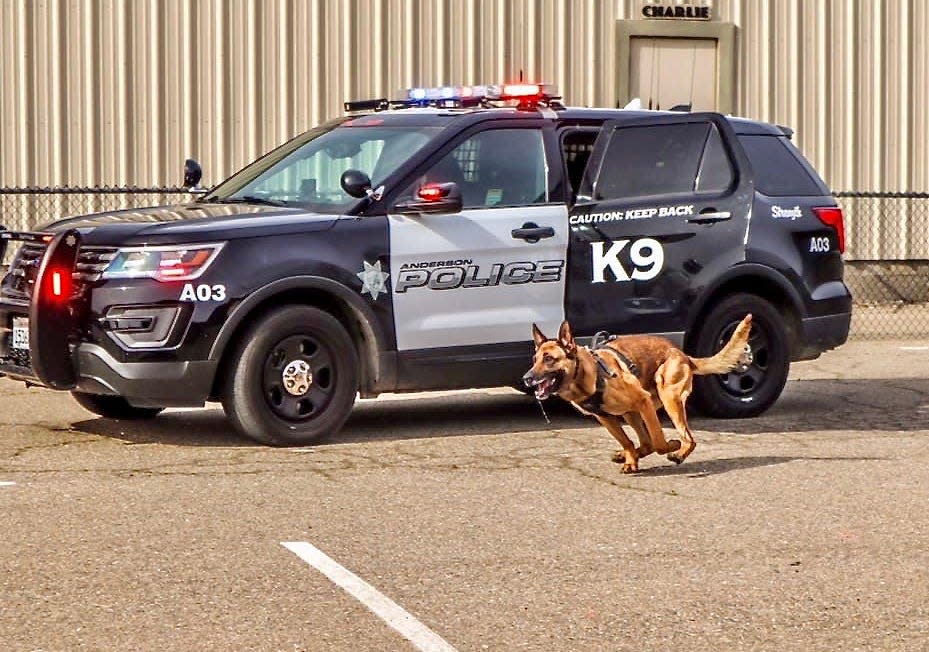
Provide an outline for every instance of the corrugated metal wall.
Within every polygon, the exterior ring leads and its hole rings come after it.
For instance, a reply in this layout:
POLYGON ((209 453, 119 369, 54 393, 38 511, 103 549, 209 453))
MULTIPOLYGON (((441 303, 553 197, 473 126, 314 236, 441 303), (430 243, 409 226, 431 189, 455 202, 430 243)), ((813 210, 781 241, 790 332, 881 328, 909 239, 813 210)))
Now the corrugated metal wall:
POLYGON ((595 0, 545 1, 459 0, 0 0, 0 186, 43 185, 167 185, 178 183, 183 158, 193 155, 203 163, 207 181, 218 181, 283 140, 340 113, 343 100, 393 95, 398 89, 419 84, 468 83, 514 78, 520 69, 557 80, 568 97, 579 103, 611 103, 614 3, 595 0))
MULTIPOLYGON (((569 104, 610 106, 616 103, 614 20, 639 17, 643 0, 0 0, 0 186, 53 185, 173 185, 179 182, 182 159, 193 155, 204 165, 206 182, 216 182, 273 146, 323 120, 340 114, 342 100, 389 95, 407 85, 486 82, 515 77, 518 71, 558 83, 569 104)), ((833 188, 845 190, 929 190, 929 113, 920 109, 929 103, 929 3, 918 0, 717 0, 713 5, 717 19, 737 24, 737 114, 794 126, 798 143, 833 188)))

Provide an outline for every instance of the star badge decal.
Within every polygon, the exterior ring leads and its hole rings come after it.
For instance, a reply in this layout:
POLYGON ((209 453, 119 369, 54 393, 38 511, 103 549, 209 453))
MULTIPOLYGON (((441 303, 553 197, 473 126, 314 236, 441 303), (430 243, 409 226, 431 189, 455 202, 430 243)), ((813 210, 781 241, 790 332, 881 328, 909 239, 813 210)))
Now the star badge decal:
POLYGON ((368 292, 375 301, 378 297, 381 292, 387 294, 386 285, 389 274, 382 270, 380 261, 378 260, 373 265, 363 260, 364 270, 356 274, 362 280, 362 287, 361 294, 368 292))

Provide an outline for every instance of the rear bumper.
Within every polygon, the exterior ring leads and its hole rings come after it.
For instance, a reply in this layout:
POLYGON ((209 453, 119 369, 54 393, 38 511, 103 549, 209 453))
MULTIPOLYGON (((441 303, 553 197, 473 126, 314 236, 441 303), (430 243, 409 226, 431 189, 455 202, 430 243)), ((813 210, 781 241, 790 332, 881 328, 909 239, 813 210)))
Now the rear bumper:
POLYGON ((821 353, 839 346, 847 341, 850 327, 851 312, 815 317, 805 318, 801 320, 800 346, 793 357, 794 360, 808 360, 818 357, 821 353))

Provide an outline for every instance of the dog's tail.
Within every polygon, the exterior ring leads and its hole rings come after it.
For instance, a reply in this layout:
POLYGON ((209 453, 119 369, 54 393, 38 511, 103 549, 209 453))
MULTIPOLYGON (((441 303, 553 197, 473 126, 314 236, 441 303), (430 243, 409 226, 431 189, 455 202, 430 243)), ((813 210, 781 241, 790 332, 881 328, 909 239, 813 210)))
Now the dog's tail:
POLYGON ((694 373, 698 375, 719 374, 728 373, 740 363, 745 353, 751 327, 752 314, 747 314, 736 328, 729 340, 721 350, 712 357, 704 358, 691 358, 694 368, 694 373))

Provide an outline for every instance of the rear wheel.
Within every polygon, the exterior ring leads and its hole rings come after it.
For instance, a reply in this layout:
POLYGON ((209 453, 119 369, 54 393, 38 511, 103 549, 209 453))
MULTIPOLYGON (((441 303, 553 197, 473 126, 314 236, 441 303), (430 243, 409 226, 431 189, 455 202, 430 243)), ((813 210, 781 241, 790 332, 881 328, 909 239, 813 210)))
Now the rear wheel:
POLYGON ((71 391, 73 398, 86 410, 106 418, 128 420, 142 420, 155 418, 164 408, 141 408, 130 405, 126 399, 120 396, 90 394, 76 391, 71 391))
POLYGON ((738 324, 747 313, 753 313, 752 326, 748 344, 751 350, 751 362, 741 365, 728 374, 698 376, 694 378, 693 402, 698 410, 707 416, 729 418, 744 418, 756 416, 768 409, 779 397, 786 382, 789 369, 789 341, 782 314, 768 301, 751 294, 735 294, 721 301, 706 317, 697 335, 693 353, 697 357, 708 357, 718 352, 729 339, 738 324))
POLYGON ((358 384, 358 359, 353 341, 340 322, 328 313, 310 306, 287 306, 274 311, 251 326, 234 352, 225 382, 223 405, 228 417, 243 434, 259 442, 280 446, 309 444, 338 431, 349 415, 356 396, 358 384))

